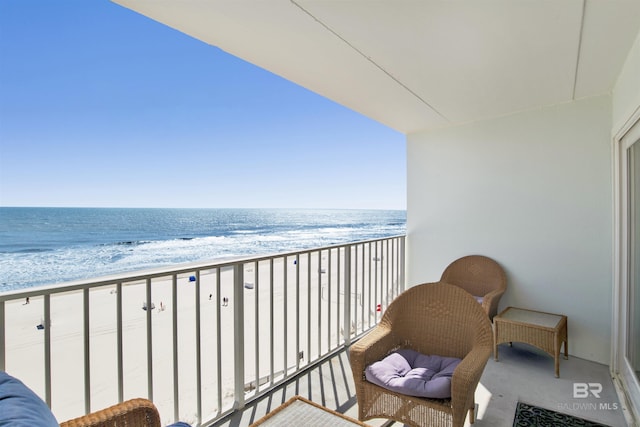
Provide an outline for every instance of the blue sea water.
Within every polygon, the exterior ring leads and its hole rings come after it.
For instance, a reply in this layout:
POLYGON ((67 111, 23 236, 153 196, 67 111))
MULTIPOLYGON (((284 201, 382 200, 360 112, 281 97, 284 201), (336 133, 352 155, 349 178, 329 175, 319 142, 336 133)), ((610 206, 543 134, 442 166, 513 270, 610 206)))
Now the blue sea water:
POLYGON ((406 211, 366 210, 207 209, 54 208, 34 208, 0 207, 0 292, 17 289, 182 263, 239 256, 270 254, 403 234, 405 233, 406 211))

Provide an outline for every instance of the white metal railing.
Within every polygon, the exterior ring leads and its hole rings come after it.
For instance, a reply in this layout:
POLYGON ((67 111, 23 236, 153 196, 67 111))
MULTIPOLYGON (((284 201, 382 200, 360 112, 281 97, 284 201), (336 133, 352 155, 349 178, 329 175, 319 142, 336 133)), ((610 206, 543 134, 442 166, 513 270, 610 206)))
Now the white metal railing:
POLYGON ((146 397, 154 401, 166 423, 179 419, 197 425, 209 424, 272 390, 292 376, 321 362, 373 327, 379 320, 385 306, 404 289, 405 235, 273 255, 219 262, 182 265, 175 268, 131 273, 47 287, 0 293, 0 368, 21 379, 43 397, 60 421, 81 415, 133 397, 146 397))

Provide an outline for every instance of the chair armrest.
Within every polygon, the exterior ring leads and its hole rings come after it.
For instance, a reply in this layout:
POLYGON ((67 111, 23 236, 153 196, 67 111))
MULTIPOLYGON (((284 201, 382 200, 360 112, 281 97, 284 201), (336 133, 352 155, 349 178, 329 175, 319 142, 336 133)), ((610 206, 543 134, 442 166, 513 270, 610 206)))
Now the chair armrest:
POLYGON ((350 363, 353 373, 363 377, 365 368, 369 365, 384 358, 388 353, 400 345, 395 338, 391 330, 385 327, 378 325, 370 332, 351 346, 349 350, 349 355, 350 363))
POLYGON ((463 416, 473 403, 475 390, 489 358, 492 351, 491 345, 481 345, 473 348, 464 358, 454 371, 452 378, 452 405, 455 411, 459 408, 463 416))
POLYGON ((488 315, 491 320, 497 314, 498 306, 501 297, 504 293, 506 289, 496 289, 486 294, 483 298, 482 307, 488 315))

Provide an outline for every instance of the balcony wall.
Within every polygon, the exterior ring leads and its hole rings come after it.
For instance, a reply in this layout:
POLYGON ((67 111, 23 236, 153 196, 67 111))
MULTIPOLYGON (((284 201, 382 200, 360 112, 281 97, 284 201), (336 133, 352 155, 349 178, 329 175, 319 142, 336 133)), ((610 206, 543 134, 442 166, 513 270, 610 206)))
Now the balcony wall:
POLYGON ((640 80, 638 77, 640 74, 640 34, 639 32, 634 44, 629 52, 627 59, 613 90, 613 134, 619 131, 634 113, 636 110, 640 109, 640 80))
POLYGON ((612 267, 611 97, 602 96, 451 128, 408 135, 407 286, 438 279, 448 263, 463 255, 482 254, 492 257, 505 267, 508 278, 508 287, 500 308, 510 305, 566 314, 569 321, 569 350, 571 354, 608 365, 610 357, 612 267))

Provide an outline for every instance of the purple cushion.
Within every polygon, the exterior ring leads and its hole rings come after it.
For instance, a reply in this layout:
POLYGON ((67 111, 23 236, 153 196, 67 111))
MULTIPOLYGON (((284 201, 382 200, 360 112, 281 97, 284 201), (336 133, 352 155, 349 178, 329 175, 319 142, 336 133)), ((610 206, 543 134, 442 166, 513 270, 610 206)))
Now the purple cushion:
POLYGON ((369 365, 365 370, 365 377, 370 382, 397 393, 420 397, 444 399, 451 397, 451 378, 456 367, 462 359, 432 355, 425 355, 410 349, 401 349, 390 354, 382 360, 369 365))

